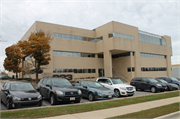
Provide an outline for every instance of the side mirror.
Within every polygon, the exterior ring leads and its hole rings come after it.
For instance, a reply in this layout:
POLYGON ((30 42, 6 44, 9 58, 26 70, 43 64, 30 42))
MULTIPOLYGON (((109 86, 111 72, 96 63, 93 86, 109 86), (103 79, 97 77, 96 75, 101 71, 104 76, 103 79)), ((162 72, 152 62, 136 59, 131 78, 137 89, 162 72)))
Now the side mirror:
POLYGON ((112 85, 112 83, 107 83, 110 85, 112 85))
POLYGON ((9 91, 8 89, 2 89, 2 92, 3 90, 6 95, 7 93, 8 95, 9 91))
POLYGON ((75 86, 74 82, 73 84, 72 82, 72 86, 75 86))
POLYGON ((46 86, 51 88, 52 87, 48 84, 46 84, 46 86))
POLYGON ((87 86, 84 86, 82 87, 87 89, 87 86))

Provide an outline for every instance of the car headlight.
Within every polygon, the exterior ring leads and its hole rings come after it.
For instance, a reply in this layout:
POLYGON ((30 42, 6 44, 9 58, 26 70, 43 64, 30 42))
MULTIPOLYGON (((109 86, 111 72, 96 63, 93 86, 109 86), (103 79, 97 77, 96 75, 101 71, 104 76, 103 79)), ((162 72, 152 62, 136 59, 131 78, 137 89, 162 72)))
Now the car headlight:
POLYGON ((161 86, 163 85, 157 84, 155 85, 160 86, 161 86))
POLYGON ((41 99, 42 96, 40 95, 39 94, 38 99, 41 99))
POLYGON ((81 95, 82 94, 81 90, 78 90, 78 94, 81 95))
POLYGON ((21 99, 21 98, 14 96, 13 99, 14 100, 20 101, 21 99))
POLYGON ((61 91, 56 91, 56 94, 61 95, 63 95, 63 92, 61 91))
POLYGON ((124 87, 120 87, 120 89, 126 90, 126 88, 124 87))

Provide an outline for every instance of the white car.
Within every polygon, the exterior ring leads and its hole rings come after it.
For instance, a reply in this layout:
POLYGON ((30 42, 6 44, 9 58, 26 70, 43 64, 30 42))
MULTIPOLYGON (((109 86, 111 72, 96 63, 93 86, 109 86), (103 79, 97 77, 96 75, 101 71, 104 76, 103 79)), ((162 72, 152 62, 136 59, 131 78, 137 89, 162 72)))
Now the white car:
POLYGON ((116 97, 125 96, 133 96, 136 90, 135 87, 124 83, 121 79, 117 78, 113 78, 99 77, 101 78, 97 78, 96 81, 100 83, 104 86, 112 90, 113 92, 114 90, 114 94, 116 97))

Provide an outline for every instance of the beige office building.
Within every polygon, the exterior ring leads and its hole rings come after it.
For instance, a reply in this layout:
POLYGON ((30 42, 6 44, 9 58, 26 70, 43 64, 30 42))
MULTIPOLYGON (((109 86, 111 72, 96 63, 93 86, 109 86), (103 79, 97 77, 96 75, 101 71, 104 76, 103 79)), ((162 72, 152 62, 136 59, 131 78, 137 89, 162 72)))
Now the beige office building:
MULTIPOLYGON (((26 40, 30 36, 31 32, 35 32, 42 29, 45 33, 50 32, 54 38, 50 43, 51 47, 50 56, 51 54, 51 59, 50 64, 43 69, 43 73, 39 74, 40 78, 49 76, 51 77, 54 75, 65 75, 67 76, 72 75, 72 79, 80 79, 105 76, 106 77, 111 77, 115 76, 122 77, 129 82, 133 77, 146 77, 167 76, 172 76, 171 65, 171 58, 172 54, 171 39, 170 37, 165 35, 161 36, 139 30, 138 27, 128 25, 113 21, 92 30, 90 30, 72 27, 54 24, 36 21, 32 26, 22 38, 21 40, 26 40)), ((22 67, 26 67, 28 63, 28 57, 26 57, 22 67)), ((19 74, 24 77, 28 77, 28 74, 19 74)), ((31 74, 31 78, 35 78, 35 74, 31 74)))

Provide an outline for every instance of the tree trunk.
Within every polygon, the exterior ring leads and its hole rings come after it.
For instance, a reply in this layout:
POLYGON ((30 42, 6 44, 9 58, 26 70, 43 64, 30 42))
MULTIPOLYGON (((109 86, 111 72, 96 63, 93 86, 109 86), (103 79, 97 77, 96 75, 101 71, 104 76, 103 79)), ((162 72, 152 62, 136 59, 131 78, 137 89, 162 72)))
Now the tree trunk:
POLYGON ((18 75, 16 71, 16 80, 18 77, 18 75))

